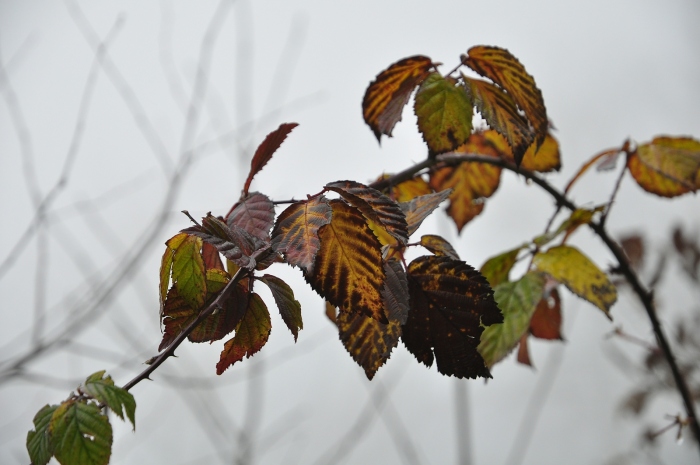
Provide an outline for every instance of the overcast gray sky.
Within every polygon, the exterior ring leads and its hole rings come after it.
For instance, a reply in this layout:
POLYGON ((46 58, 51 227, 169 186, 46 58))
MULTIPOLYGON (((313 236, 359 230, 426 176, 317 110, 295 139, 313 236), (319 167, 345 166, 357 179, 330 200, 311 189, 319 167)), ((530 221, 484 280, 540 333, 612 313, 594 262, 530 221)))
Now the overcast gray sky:
MULTIPOLYGON (((560 142, 564 168, 548 178, 560 188, 586 159, 629 138, 643 143, 658 134, 700 136, 700 4, 694 0, 562 1, 278 1, 189 2, 0 0, 0 202, 3 218, 0 258, 5 264, 0 276, 2 361, 31 352, 33 340, 54 338, 77 313, 86 326, 26 365, 25 376, 0 384, 0 463, 27 463, 23 444, 34 414, 43 404, 60 402, 88 374, 106 368, 120 385, 132 378, 159 345, 157 274, 163 242, 189 223, 179 212, 224 214, 239 194, 254 147, 283 121, 300 123, 252 186, 275 199, 303 198, 335 179, 371 180, 383 172, 396 172, 427 155, 410 110, 381 147, 362 119, 360 107, 365 88, 384 67, 406 56, 424 53, 450 70, 471 45, 486 44, 508 48, 537 80, 560 142), (210 23, 211 40, 195 126, 186 122, 204 36, 210 23), (154 230, 172 174, 192 148, 197 150, 167 208, 172 214, 154 230), (68 159, 67 181, 49 201, 44 226, 28 237, 37 204, 55 186, 68 159), (142 257, 127 273, 123 258, 142 257), (146 236, 151 239, 144 253, 135 255, 146 236), (36 327, 36 312, 47 317, 36 327), (95 306, 93 292, 105 299, 95 306)), ((610 360, 614 345, 637 359, 640 352, 605 337, 614 327, 592 306, 568 295, 564 303, 566 343, 534 343, 531 349, 537 371, 516 364, 512 356, 493 369, 493 380, 458 381, 421 366, 401 345, 371 383, 345 351, 322 311, 322 300, 309 289, 297 271, 279 265, 270 271, 290 281, 303 307, 304 328, 296 345, 279 318, 273 315, 273 332, 263 352, 216 377, 214 367, 223 343, 184 346, 152 378, 133 389, 138 404, 136 432, 117 426, 112 463, 424 463, 456 463, 458 446, 455 431, 455 387, 466 384, 470 427, 467 441, 474 464, 506 463, 533 394, 551 379, 551 388, 537 418, 530 416, 532 439, 520 464, 596 464, 630 456, 639 463, 697 463, 697 451, 663 436, 656 461, 638 448, 640 422, 619 415, 619 404, 635 383, 610 360), (336 447, 349 431, 348 450, 336 447)), ((453 224, 438 219, 427 222, 421 232, 438 232, 453 240, 462 258, 477 268, 489 257, 541 233, 554 207, 547 196, 508 173, 483 213, 457 237, 453 224)), ((678 222, 697 235, 700 225, 696 195, 670 201, 648 196, 627 177, 608 225, 615 236, 642 228, 658 247, 678 222)), ((576 201, 589 206, 606 201, 616 175, 591 173, 571 194, 576 201)), ((631 297, 623 294, 613 313, 617 323, 650 341, 654 338, 631 297)), ((666 319, 689 308, 692 293, 674 286, 658 297, 666 319)), ((595 239, 583 231, 575 240, 603 269, 613 261, 595 239)), ((658 427, 682 406, 671 396, 656 402, 646 420, 658 427)), ((274 310, 269 294, 260 292, 274 310)))

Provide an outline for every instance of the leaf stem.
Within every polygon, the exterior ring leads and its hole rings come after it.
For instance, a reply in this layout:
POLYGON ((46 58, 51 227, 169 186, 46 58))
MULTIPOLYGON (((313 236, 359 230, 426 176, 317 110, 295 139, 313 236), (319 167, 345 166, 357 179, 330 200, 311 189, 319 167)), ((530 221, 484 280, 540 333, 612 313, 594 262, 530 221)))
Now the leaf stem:
POLYGON ((220 308, 222 302, 229 296, 237 282, 246 276, 249 271, 243 268, 239 268, 238 270, 215 299, 205 309, 201 311, 197 318, 188 325, 166 349, 153 359, 149 366, 131 380, 125 384, 122 388, 127 391, 145 379, 149 379, 149 375, 154 371, 168 358, 172 356, 179 345, 185 340, 198 324, 213 313, 216 309, 220 308))

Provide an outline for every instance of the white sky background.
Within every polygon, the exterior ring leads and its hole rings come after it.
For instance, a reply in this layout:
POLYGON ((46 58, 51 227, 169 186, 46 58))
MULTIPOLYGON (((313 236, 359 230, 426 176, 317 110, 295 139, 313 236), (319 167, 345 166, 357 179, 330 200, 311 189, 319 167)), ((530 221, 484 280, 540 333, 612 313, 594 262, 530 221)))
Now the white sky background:
MULTIPOLYGON (((642 143, 659 134, 700 136, 700 5, 694 1, 436 1, 237 1, 218 15, 222 23, 212 51, 205 98, 196 129, 184 149, 209 142, 189 168, 170 209, 172 213, 138 264, 95 311, 86 329, 28 364, 23 377, 0 384, 0 463, 27 463, 24 441, 34 413, 46 403, 58 403, 88 374, 104 368, 122 385, 140 371, 159 343, 157 273, 163 242, 189 223, 180 212, 224 214, 238 196, 254 147, 283 121, 300 123, 252 186, 275 199, 302 198, 335 179, 372 180, 382 172, 395 172, 426 156, 410 110, 381 148, 361 117, 361 101, 367 84, 386 66, 408 55, 426 54, 450 70, 469 47, 480 44, 507 47, 525 66, 540 87, 562 149, 564 170, 548 177, 560 188, 587 158, 630 137, 642 143)), ((697 463, 697 449, 676 445, 671 434, 661 438, 657 462, 638 449, 640 422, 619 415, 619 403, 635 382, 610 361, 614 346, 638 359, 639 351, 605 338, 614 327, 593 306, 571 297, 564 302, 566 343, 533 343, 531 349, 537 371, 516 364, 512 357, 493 368, 493 380, 457 381, 418 364, 401 345, 371 383, 345 351, 322 311, 322 300, 309 289, 297 271, 277 264, 269 271, 289 281, 302 305, 305 325, 295 346, 268 293, 259 288, 273 315, 273 332, 263 352, 216 377, 214 368, 223 342, 206 345, 185 344, 152 378, 132 389, 138 404, 136 434, 117 420, 112 463, 455 463, 457 453, 454 392, 458 382, 468 385, 469 448, 474 464, 506 463, 533 394, 546 379, 552 382, 548 398, 531 422, 532 440, 520 464, 597 464, 628 456, 641 463, 697 463), (362 418, 349 448, 333 458, 339 441, 362 418)), ((32 350, 32 337, 52 339, 93 291, 115 282, 123 258, 134 252, 161 208, 170 175, 182 151, 185 116, 196 73, 202 39, 217 2, 79 2, 81 13, 69 1, 0 1, 0 50, 2 67, 0 115, 0 260, 5 260, 26 232, 35 210, 25 174, 33 172, 42 197, 56 184, 68 154, 95 53, 83 33, 87 26, 104 39, 120 17, 91 93, 68 182, 48 208, 48 226, 29 240, 12 267, 0 276, 1 362, 32 350), (149 145, 134 118, 137 105, 159 141, 149 145), (31 332, 37 307, 47 315, 40 334, 31 332)), ((553 208, 549 198, 508 173, 483 213, 457 237, 452 223, 431 221, 420 232, 438 232, 453 240, 463 259, 478 268, 486 258, 541 233, 553 208)), ((626 178, 608 226, 615 235, 642 229, 659 248, 676 222, 697 233, 700 228, 697 196, 670 201, 651 197, 626 178)), ((575 200, 588 206, 606 201, 616 175, 590 173, 572 193, 575 200)), ((631 297, 623 295, 613 311, 615 323, 651 342, 653 335, 631 297)), ((665 320, 690 307, 692 292, 673 284, 659 299, 665 320)), ((603 268, 612 262, 599 243, 584 230, 574 240, 603 268)), ((654 404, 647 422, 660 428, 665 415, 681 412, 681 404, 671 397, 654 404)))

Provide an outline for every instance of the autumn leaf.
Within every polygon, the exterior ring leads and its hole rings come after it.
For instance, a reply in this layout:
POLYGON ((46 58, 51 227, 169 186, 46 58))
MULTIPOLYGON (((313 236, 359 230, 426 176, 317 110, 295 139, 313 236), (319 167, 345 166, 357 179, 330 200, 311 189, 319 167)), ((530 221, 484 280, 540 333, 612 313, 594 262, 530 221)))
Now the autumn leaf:
POLYGON ((513 249, 488 259, 481 268, 480 272, 488 281, 492 288, 494 288, 501 283, 509 281, 509 275, 510 271, 516 262, 518 254, 522 250, 524 246, 520 246, 520 247, 513 249))
POLYGON ((269 161, 274 153, 284 141, 288 135, 298 124, 296 123, 286 123, 280 125, 276 130, 267 135, 264 141, 258 147, 251 161, 251 168, 248 176, 245 182, 242 195, 243 197, 247 196, 250 185, 254 177, 269 161))
POLYGON ((180 297, 176 288, 172 287, 168 292, 166 299, 162 316, 163 330, 163 337, 158 349, 159 352, 168 347, 177 337, 196 317, 197 313, 184 299, 180 297))
POLYGON ((541 273, 529 272, 516 282, 502 282, 494 288, 494 297, 503 314, 503 322, 486 328, 482 334, 478 349, 487 366, 491 367, 511 352, 529 328, 531 318, 536 308, 537 304, 541 299, 544 291, 545 279, 541 273))
MULTIPOLYGON (((441 168, 430 173, 430 186, 437 191, 452 189, 450 196, 450 204, 447 209, 447 213, 454 221, 459 232, 470 221, 484 209, 484 199, 494 194, 500 183, 501 168, 489 164, 474 162, 463 162, 458 165, 441 168)), ((470 135, 468 142, 460 146, 455 152, 469 154, 477 154, 497 158, 500 154, 487 138, 481 132, 470 135)))
POLYGON ((50 440, 49 428, 50 422, 54 412, 58 409, 58 405, 46 405, 38 411, 33 420, 34 430, 30 430, 27 435, 26 443, 26 447, 29 454, 32 465, 47 465, 53 455, 53 447, 50 440))
POLYGON ((483 80, 471 79, 463 75, 462 76, 466 84, 466 89, 476 107, 491 128, 506 138, 514 155, 516 160, 522 160, 525 153, 534 140, 534 135, 531 130, 527 119, 520 114, 511 96, 500 88, 483 80))
POLYGON ((318 230, 318 236, 321 243, 312 272, 305 273, 306 280, 317 293, 343 311, 354 313, 362 313, 384 323, 388 322, 383 307, 382 297, 380 293, 384 279, 380 244, 367 225, 364 217, 357 209, 340 200, 330 200, 333 212, 331 222, 318 230))
POLYGON ((695 192, 700 186, 700 141, 691 138, 679 137, 656 137, 650 143, 639 145, 633 153, 628 153, 627 166, 634 179, 644 190, 657 195, 667 197, 673 197, 690 192, 695 192))
POLYGON ((359 210, 367 219, 380 224, 392 236, 402 244, 407 244, 408 238, 407 226, 405 215, 397 203, 377 190, 353 181, 337 181, 326 185, 325 188, 339 194, 349 203, 359 210))
POLYGON ((530 322, 530 333, 535 337, 550 340, 563 340, 561 333, 562 318, 561 307, 561 299, 558 291, 555 287, 548 296, 546 296, 539 301, 530 322))
POLYGON ((446 257, 424 256, 416 259, 408 266, 408 277, 410 300, 410 308, 408 320, 402 328, 402 339, 407 349, 423 364, 430 367, 435 359, 439 373, 462 378, 490 377, 490 373, 477 349, 484 327, 501 322, 502 316, 493 297, 493 292, 484 277, 466 263, 446 257))
POLYGON ((429 70, 435 66, 430 58, 423 56, 414 56, 398 61, 380 73, 367 89, 363 99, 362 107, 364 120, 370 127, 380 142, 382 134, 391 137, 391 133, 397 122, 401 120, 403 108, 407 103, 415 87, 427 77, 429 70))
POLYGON ((534 266, 548 274, 557 281, 565 285, 571 292, 592 303, 603 311, 608 318, 612 319, 609 314, 610 309, 617 299, 617 293, 615 287, 609 280, 606 274, 599 269, 593 262, 576 248, 569 246, 557 246, 535 255, 533 259, 534 266))
POLYGON ((570 214, 569 218, 562 223, 557 229, 555 234, 565 233, 562 243, 566 241, 571 234, 581 226, 589 224, 593 221, 594 215, 605 210, 605 206, 600 206, 588 209, 584 208, 580 208, 575 210, 570 214))
POLYGON ((159 278, 160 313, 162 316, 165 301, 169 285, 174 254, 183 241, 187 238, 187 234, 183 233, 179 233, 166 241, 166 249, 162 257, 159 278))
MULTIPOLYGON (((197 343, 202 342, 213 342, 221 339, 233 331, 243 317, 246 311, 249 293, 245 284, 240 282, 235 284, 229 295, 222 301, 219 309, 206 317, 196 326, 188 336, 189 341, 197 343)), ((207 302, 213 301, 229 282, 230 278, 226 273, 218 270, 207 270, 207 284, 210 291, 207 297, 207 302)))
POLYGON ((124 414, 129 419, 135 430, 135 415, 136 403, 132 394, 125 390, 115 385, 110 375, 105 376, 105 370, 90 375, 86 380, 82 388, 83 391, 91 396, 99 402, 105 405, 117 415, 120 419, 124 420, 124 414))
POLYGON ((383 299, 386 314, 389 321, 398 321, 402 326, 406 322, 410 306, 409 301, 408 283, 406 273, 400 261, 396 260, 389 260, 384 262, 383 267, 385 274, 385 278, 384 285, 381 290, 381 295, 383 299))
POLYGON ((316 255, 320 247, 318 232, 319 228, 330 223, 332 216, 332 211, 327 199, 322 196, 310 199, 305 202, 297 202, 292 204, 279 215, 272 233, 272 247, 278 252, 283 254, 290 265, 299 267, 307 273, 313 273, 313 266, 316 255))
POLYGON ((440 236, 436 235, 423 235, 420 241, 420 245, 424 247, 433 253, 438 256, 446 256, 455 260, 459 260, 459 257, 457 253, 449 242, 440 236))
POLYGON ((529 352, 528 345, 528 335, 524 333, 521 337, 518 348, 517 359, 516 357, 517 362, 529 366, 533 366, 529 352))
POLYGON ((227 225, 231 228, 237 226, 252 235, 260 239, 264 242, 269 242, 270 237, 269 235, 274 223, 275 214, 274 205, 268 197, 260 193, 256 192, 247 196, 235 204, 231 209, 226 218, 227 225))
POLYGON ((389 359, 392 349, 397 346, 401 331, 400 322, 391 319, 387 325, 365 315, 341 311, 336 318, 341 341, 352 358, 363 368, 368 379, 372 379, 380 367, 389 359))
POLYGON ((268 286, 278 307, 281 316, 283 320, 292 333, 296 343, 299 330, 303 329, 303 324, 302 320, 300 303, 295 299, 293 291, 288 284, 281 279, 272 275, 267 274, 259 279, 268 286))
POLYGON ((203 305, 207 291, 206 286, 206 280, 204 263, 200 252, 202 247, 202 239, 195 236, 188 236, 182 240, 173 257, 172 276, 174 286, 178 294, 191 308, 198 309, 203 305))
POLYGON ((409 237, 419 228, 422 223, 444 200, 448 198, 452 191, 450 188, 441 192, 428 194, 416 197, 407 202, 403 202, 399 204, 405 215, 408 227, 408 233, 409 237))
MULTIPOLYGON (((544 103, 541 92, 537 87, 533 77, 527 73, 522 64, 507 50, 498 47, 476 46, 469 49, 466 56, 462 56, 462 63, 469 67, 481 75, 490 79, 507 92, 515 103, 523 112, 534 129, 534 137, 538 148, 543 143, 547 133, 549 124, 544 103)), ((515 159, 517 165, 522 161, 517 157, 517 153, 515 159)))
POLYGON ((423 82, 416 93, 414 109, 418 120, 418 127, 428 147, 430 156, 452 151, 467 141, 472 129, 473 105, 463 87, 459 87, 453 78, 444 78, 438 73, 431 73, 423 82))
POLYGON ((392 187, 390 193, 391 198, 398 202, 407 202, 417 197, 429 194, 433 192, 429 185, 422 176, 414 176, 416 177, 400 183, 392 187))
POLYGON ((49 427, 50 440, 54 455, 60 464, 101 465, 107 465, 111 454, 112 436, 112 428, 106 415, 102 414, 100 408, 93 404, 74 400, 70 400, 62 403, 53 413, 49 427))
POLYGON ((256 353, 264 346, 268 339, 271 329, 270 315, 262 299, 255 293, 251 293, 245 315, 236 328, 235 336, 225 343, 220 359, 216 366, 217 374, 220 375, 230 366, 246 357, 250 357, 256 353))
MULTIPOLYGON (((538 147, 536 143, 531 144, 527 149, 520 164, 520 167, 530 171, 544 173, 561 170, 561 157, 558 140, 549 132, 548 132, 542 144, 538 147)), ((486 136, 499 150, 503 157, 515 163, 515 159, 512 150, 502 136, 494 131, 484 131, 486 136)))

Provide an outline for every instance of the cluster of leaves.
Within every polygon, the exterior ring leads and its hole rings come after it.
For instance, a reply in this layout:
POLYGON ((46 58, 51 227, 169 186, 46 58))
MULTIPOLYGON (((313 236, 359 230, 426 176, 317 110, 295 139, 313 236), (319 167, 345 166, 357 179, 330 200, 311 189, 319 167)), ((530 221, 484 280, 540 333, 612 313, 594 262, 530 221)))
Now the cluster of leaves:
POLYGON ((89 376, 81 387, 60 405, 46 405, 33 417, 34 429, 27 434, 27 449, 33 465, 46 465, 54 457, 62 464, 104 465, 110 462, 112 440, 112 428, 107 416, 107 408, 124 421, 125 414, 135 428, 135 412, 136 404, 132 395, 122 388, 115 386, 110 376, 105 376, 104 370, 89 376))

